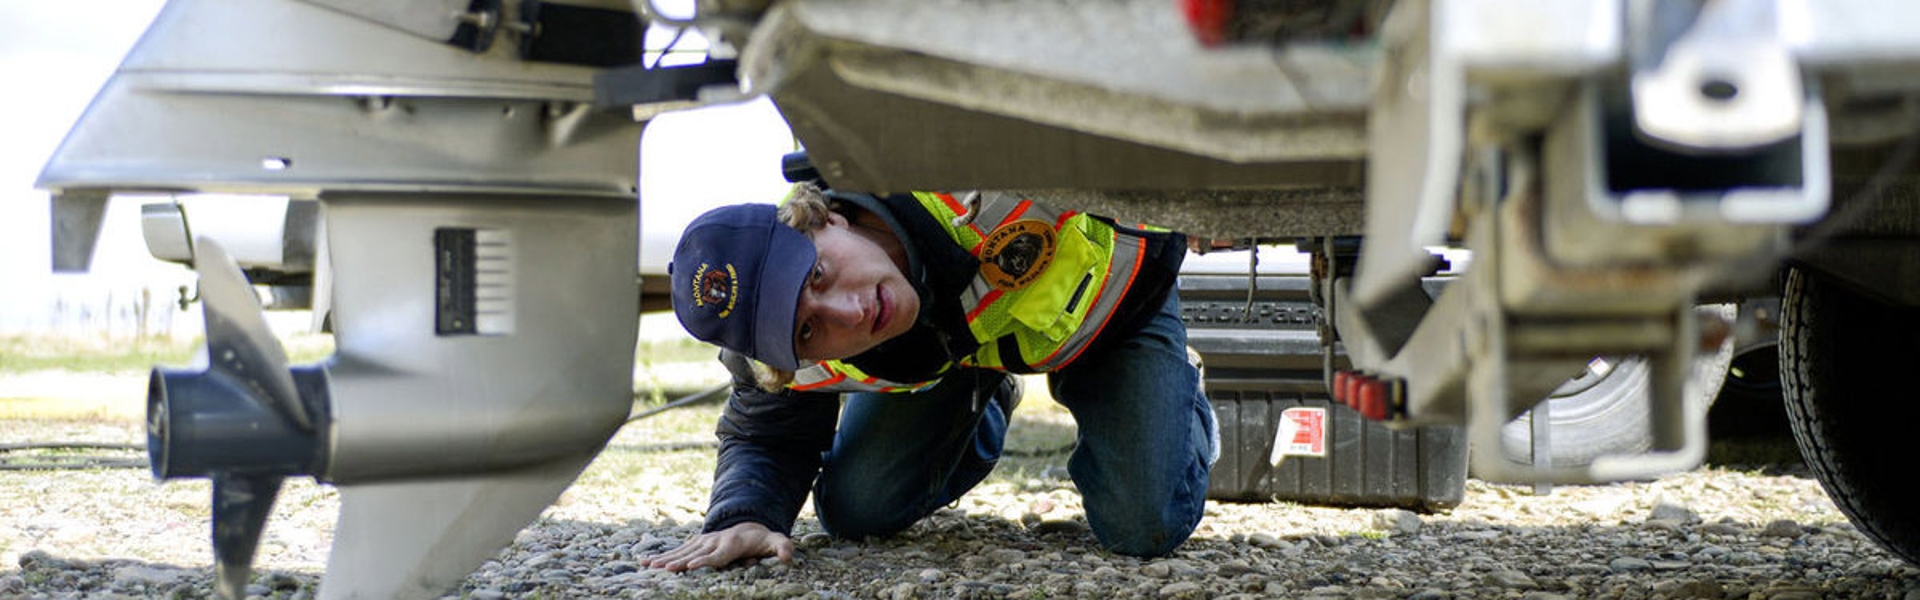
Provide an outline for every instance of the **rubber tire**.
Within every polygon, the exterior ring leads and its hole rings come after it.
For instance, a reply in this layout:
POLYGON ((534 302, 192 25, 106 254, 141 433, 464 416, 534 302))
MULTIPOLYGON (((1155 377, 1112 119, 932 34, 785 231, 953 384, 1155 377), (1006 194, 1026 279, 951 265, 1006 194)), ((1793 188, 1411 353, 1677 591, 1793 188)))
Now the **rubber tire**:
POLYGON ((1913 428, 1920 420, 1920 400, 1905 375, 1920 352, 1920 310, 1888 306, 1795 268, 1789 272, 1782 302, 1780 369, 1789 422, 1803 458, 1833 500, 1858 529, 1910 563, 1920 566, 1920 510, 1916 510, 1910 490, 1914 473, 1911 461, 1913 428))
MULTIPOLYGON (((1571 392, 1564 387, 1549 398, 1550 439, 1548 451, 1554 467, 1576 467, 1589 465, 1599 456, 1643 453, 1653 446, 1648 410, 1649 394, 1647 382, 1651 370, 1645 360, 1637 357, 1622 359, 1600 380, 1571 392)), ((1696 356, 1690 387, 1695 391, 1693 407, 1704 418, 1718 395, 1733 357, 1730 340, 1716 352, 1696 356)), ((1502 427, 1503 451, 1508 461, 1520 465, 1530 464, 1530 409, 1502 427)), ((1715 311, 1730 319, 1737 308, 1728 304, 1699 307, 1698 311, 1715 311)))

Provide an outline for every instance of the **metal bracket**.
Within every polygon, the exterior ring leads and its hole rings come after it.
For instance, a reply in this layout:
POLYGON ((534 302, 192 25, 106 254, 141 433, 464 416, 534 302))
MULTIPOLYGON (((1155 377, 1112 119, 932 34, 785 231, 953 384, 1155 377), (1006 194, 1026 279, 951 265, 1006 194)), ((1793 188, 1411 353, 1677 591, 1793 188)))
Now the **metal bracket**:
POLYGON ((1783 27, 1775 0, 1653 0, 1628 3, 1629 56, 1637 129, 1651 138, 1684 148, 1709 151, 1750 148, 1789 139, 1801 131, 1804 105, 1800 70, 1782 31, 1783 27))

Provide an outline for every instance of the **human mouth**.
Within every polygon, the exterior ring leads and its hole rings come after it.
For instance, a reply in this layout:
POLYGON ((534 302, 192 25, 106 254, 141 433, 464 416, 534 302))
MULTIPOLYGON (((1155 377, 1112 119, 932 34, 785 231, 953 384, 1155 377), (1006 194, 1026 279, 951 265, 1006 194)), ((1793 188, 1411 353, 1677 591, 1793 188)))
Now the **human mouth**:
POLYGON ((871 332, 876 335, 884 329, 891 316, 891 304, 887 289, 881 286, 876 286, 875 297, 875 314, 871 332))

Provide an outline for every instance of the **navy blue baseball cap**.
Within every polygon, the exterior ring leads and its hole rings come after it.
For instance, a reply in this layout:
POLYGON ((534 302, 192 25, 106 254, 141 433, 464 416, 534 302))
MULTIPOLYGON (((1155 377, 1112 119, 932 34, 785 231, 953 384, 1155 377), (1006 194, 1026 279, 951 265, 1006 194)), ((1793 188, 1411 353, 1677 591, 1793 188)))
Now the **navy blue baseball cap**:
POLYGON ((818 254, 811 238, 778 220, 774 204, 740 204, 713 209, 695 219, 682 234, 669 268, 672 304, 678 320, 695 338, 727 348, 778 369, 796 370, 799 365, 795 353, 795 319, 799 297, 818 254))

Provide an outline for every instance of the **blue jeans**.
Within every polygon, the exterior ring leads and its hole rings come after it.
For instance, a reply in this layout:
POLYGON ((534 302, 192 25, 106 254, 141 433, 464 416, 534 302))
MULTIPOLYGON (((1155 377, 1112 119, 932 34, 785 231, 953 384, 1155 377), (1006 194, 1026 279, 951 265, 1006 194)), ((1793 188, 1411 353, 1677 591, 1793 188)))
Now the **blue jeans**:
MULTIPOLYGON (((1177 297, 1170 293, 1165 306, 1136 332, 1124 339, 1110 340, 1047 378, 1052 395, 1076 420, 1079 438, 1067 468, 1082 497, 1090 527, 1104 548, 1129 556, 1166 555, 1188 538, 1202 517, 1210 467, 1220 451, 1214 414, 1199 385, 1199 373, 1187 360, 1185 325, 1180 321, 1177 297)), ((852 394, 844 406, 835 439, 814 490, 815 510, 824 528, 833 535, 852 538, 896 533, 958 498, 985 478, 1000 457, 1008 422, 1004 373, 961 369, 930 389, 911 394, 852 394), (976 413, 973 400, 975 389, 989 390, 995 397, 976 413)))

